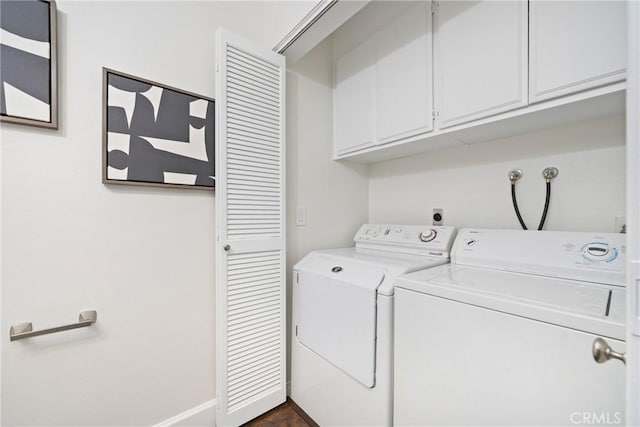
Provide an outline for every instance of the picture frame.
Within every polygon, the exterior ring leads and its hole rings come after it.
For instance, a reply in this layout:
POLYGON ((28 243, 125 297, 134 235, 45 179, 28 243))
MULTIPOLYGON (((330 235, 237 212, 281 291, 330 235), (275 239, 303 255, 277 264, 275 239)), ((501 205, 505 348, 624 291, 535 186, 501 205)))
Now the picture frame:
POLYGON ((1 0, 0 29, 2 35, 0 41, 0 122, 5 122, 54 129, 58 129, 57 41, 57 9, 55 0, 1 0))
POLYGON ((215 190, 215 100, 153 81, 107 68, 103 68, 103 83, 102 180, 104 184, 116 184, 215 190))

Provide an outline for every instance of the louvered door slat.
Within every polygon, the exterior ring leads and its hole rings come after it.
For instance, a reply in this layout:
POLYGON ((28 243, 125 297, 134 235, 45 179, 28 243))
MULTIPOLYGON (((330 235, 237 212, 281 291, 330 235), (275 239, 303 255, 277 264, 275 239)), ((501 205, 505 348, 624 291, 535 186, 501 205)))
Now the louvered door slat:
POLYGON ((234 108, 234 113, 230 115, 233 117, 239 117, 252 120, 257 120, 266 124, 269 124, 276 128, 278 127, 278 122, 274 118, 273 111, 270 113, 262 113, 254 108, 248 108, 237 104, 234 108))
POLYGON ((245 318, 235 321, 229 321, 229 329, 233 331, 233 328, 238 327, 249 325, 253 325, 270 321, 279 316, 279 312, 272 310, 263 310, 259 313, 253 313, 245 318))
POLYGON ((229 389, 233 391, 238 390, 253 381, 257 379, 258 380, 264 379, 276 376, 278 373, 277 369, 273 371, 264 373, 255 377, 252 376, 247 378, 242 378, 234 380, 229 382, 229 389))
POLYGON ((249 146, 245 146, 241 148, 231 147, 228 151, 228 155, 233 155, 242 156, 245 158, 254 158, 263 159, 271 161, 278 161, 278 157, 276 153, 249 146))
POLYGON ((253 74, 248 72, 240 67, 232 66, 228 69, 233 72, 235 77, 233 81, 237 82, 241 86, 250 88, 255 91, 261 93, 267 97, 273 99, 277 104, 278 96, 273 94, 277 85, 272 84, 266 79, 261 80, 253 74))
POLYGON ((278 112, 278 108, 273 108, 257 103, 251 101, 246 99, 238 99, 237 98, 228 101, 228 105, 234 108, 238 112, 248 112, 257 116, 271 118, 278 112))
POLYGON ((275 109, 279 108, 278 104, 270 99, 263 96, 258 92, 250 90, 240 85, 234 84, 230 84, 228 90, 229 90, 229 94, 233 96, 232 99, 236 98, 241 99, 247 99, 254 102, 257 102, 271 108, 275 109))
POLYGON ((229 141, 231 148, 240 148, 245 146, 256 147, 268 150, 272 152, 278 153, 279 149, 277 140, 266 138, 260 135, 253 134, 249 131, 235 128, 231 128, 228 130, 229 136, 229 141))
POLYGON ((277 124, 272 123, 269 119, 256 116, 249 116, 248 114, 244 114, 240 111, 235 114, 230 114, 229 117, 234 123, 244 123, 259 127, 266 130, 270 131, 277 135, 278 129, 277 124))
MULTIPOLYGON (((259 187, 264 187, 266 190, 271 189, 278 188, 275 184, 269 183, 264 183, 256 181, 251 183, 253 184, 252 185, 259 187)), ((245 186, 247 185, 246 179, 245 182, 235 181, 234 182, 229 184, 229 188, 234 189, 241 189, 245 186)))
POLYGON ((238 426, 285 401, 286 396, 285 381, 285 277, 284 130, 284 58, 221 30, 218 34, 217 114, 216 164, 217 278, 216 290, 217 308, 217 330, 218 426, 238 426))
POLYGON ((244 66, 239 62, 233 61, 228 62, 228 68, 234 72, 238 73, 239 72, 243 73, 243 80, 250 82, 259 86, 260 87, 267 88, 273 90, 277 90, 278 85, 271 80, 270 79, 266 79, 260 76, 260 72, 253 71, 252 67, 244 66))
POLYGON ((243 345, 237 345, 235 351, 229 353, 229 358, 239 354, 249 353, 253 351, 257 348, 261 348, 262 346, 269 345, 278 341, 279 337, 277 334, 272 334, 266 336, 260 340, 255 340, 251 342, 247 343, 243 345))
POLYGON ((280 163, 277 159, 271 158, 260 157, 255 155, 246 155, 229 154, 228 159, 232 164, 239 165, 255 165, 259 167, 263 167, 272 168, 276 170, 279 170, 280 163))
MULTIPOLYGON (((250 375, 236 379, 232 382, 230 381, 229 391, 232 396, 236 394, 241 396, 247 393, 250 393, 255 386, 255 382, 265 382, 267 383, 275 380, 279 372, 276 368, 269 370, 258 370, 250 375)), ((268 363, 279 356, 277 355, 278 350, 276 349, 269 354, 265 358, 268 363)))
POLYGON ((272 165, 261 163, 245 161, 239 161, 235 159, 228 158, 228 166, 230 167, 239 169, 243 171, 249 171, 262 173, 267 174, 277 174, 279 170, 279 165, 272 165))
POLYGON ((250 79, 246 78, 249 76, 245 73, 240 71, 236 72, 233 70, 235 75, 234 82, 229 84, 228 88, 239 90, 253 95, 267 102, 273 106, 278 107, 278 97, 273 94, 271 89, 250 79))
MULTIPOLYGON (((261 142, 271 143, 271 147, 277 148, 278 135, 273 133, 270 129, 264 129, 247 122, 238 121, 233 119, 229 119, 229 131, 235 134, 243 135, 250 139, 257 140, 261 142)), ((243 139, 241 136, 239 139, 243 139)))
POLYGON ((254 55, 246 49, 231 47, 229 47, 228 53, 228 57, 231 61, 235 61, 248 68, 257 70, 264 79, 268 79, 272 81, 277 85, 281 80, 281 73, 282 69, 272 63, 267 61, 263 61, 261 57, 254 55))
POLYGON ((251 280, 251 283, 247 283, 237 282, 234 286, 229 292, 230 297, 249 291, 255 288, 259 288, 261 286, 273 286, 278 284, 278 277, 275 273, 272 278, 264 279, 259 281, 255 281, 251 280))
POLYGON ((275 166, 279 166, 280 164, 279 160, 271 154, 259 153, 247 150, 241 150, 233 149, 233 151, 229 153, 229 159, 237 161, 246 161, 246 162, 263 164, 275 166))

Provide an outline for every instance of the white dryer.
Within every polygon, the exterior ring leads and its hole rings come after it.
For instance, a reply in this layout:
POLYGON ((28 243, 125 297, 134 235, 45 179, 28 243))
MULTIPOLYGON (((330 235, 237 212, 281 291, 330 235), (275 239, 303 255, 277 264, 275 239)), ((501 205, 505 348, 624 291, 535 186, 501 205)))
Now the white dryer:
POLYGON ((455 234, 454 227, 441 227, 367 224, 362 226, 354 238, 356 247, 312 252, 294 266, 291 366, 291 398, 321 426, 345 426, 350 425, 391 426, 393 417, 392 373, 394 284, 398 275, 449 263, 449 253, 455 234))
MULTIPOLYGON (((603 364, 595 363, 593 351, 605 341, 617 352, 608 355, 620 357, 625 350, 625 234, 464 229, 460 231, 452 250, 452 261, 449 265, 402 276, 396 287, 394 406, 394 425, 624 425, 624 363, 615 359, 603 364)), ((605 355, 600 346, 601 363, 605 355)))

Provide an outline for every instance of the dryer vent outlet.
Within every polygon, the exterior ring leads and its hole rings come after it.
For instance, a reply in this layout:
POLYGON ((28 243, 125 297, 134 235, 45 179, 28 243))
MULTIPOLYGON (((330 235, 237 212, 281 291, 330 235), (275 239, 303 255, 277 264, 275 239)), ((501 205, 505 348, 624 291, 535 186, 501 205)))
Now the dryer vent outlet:
POLYGON ((432 220, 432 224, 435 226, 442 226, 444 221, 444 213, 442 208, 434 208, 433 211, 432 220))

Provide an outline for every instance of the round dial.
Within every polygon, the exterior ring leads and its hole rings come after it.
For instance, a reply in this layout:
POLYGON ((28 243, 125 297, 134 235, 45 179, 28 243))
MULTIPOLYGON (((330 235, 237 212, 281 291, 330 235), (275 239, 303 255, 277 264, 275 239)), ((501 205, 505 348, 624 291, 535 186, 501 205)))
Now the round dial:
POLYGON ((602 242, 592 242, 583 246, 582 250, 582 254, 584 258, 590 261, 601 261, 610 262, 617 258, 618 253, 616 247, 611 247, 608 243, 602 242))
POLYGON ((437 231, 434 229, 429 229, 427 230, 423 230, 419 235, 419 237, 420 241, 425 242, 429 242, 435 239, 437 235, 437 231))

